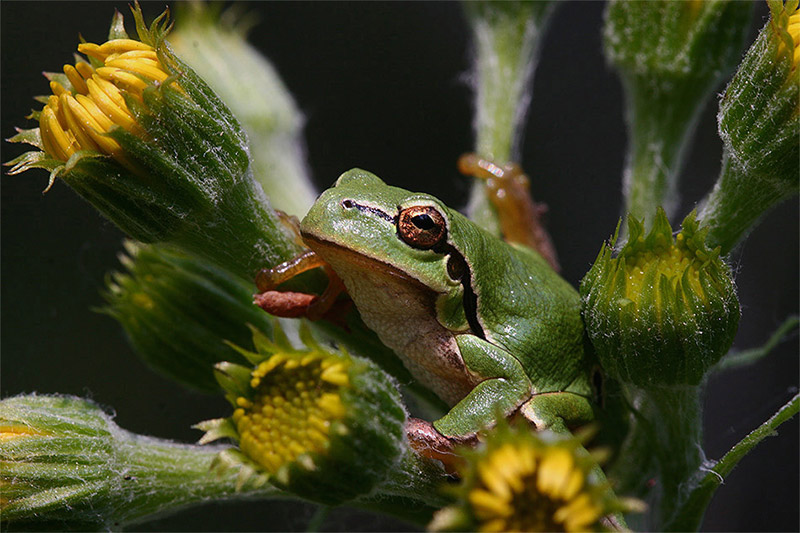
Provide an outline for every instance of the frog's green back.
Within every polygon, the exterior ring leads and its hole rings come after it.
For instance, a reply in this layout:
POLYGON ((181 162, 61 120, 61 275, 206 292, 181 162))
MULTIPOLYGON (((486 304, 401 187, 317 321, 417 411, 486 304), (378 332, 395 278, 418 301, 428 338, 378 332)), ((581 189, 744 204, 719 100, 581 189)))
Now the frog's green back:
POLYGON ((587 394, 586 364, 584 350, 584 330, 580 312, 580 298, 576 290, 562 278, 535 252, 526 248, 513 246, 492 236, 458 213, 450 209, 451 225, 458 225, 458 231, 451 232, 451 239, 459 241, 455 245, 484 269, 490 269, 472 278, 473 289, 477 296, 480 320, 486 339, 504 348, 517 357, 539 392, 570 390, 583 394, 587 394))

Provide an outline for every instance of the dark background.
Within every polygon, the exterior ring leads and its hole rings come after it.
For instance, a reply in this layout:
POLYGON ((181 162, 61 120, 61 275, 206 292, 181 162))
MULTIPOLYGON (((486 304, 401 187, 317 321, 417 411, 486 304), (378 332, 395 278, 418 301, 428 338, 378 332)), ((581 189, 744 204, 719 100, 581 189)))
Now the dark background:
MULTIPOLYGON (((467 31, 457 3, 298 3, 250 4, 260 22, 251 33, 252 41, 274 62, 307 118, 306 135, 311 168, 320 188, 328 187, 342 171, 357 166, 371 170, 390 183, 433 193, 456 207, 465 204, 467 189, 455 170, 455 158, 472 147, 470 93, 464 79, 469 66, 467 31)), ((150 372, 131 351, 115 321, 96 313, 105 274, 116 267, 122 234, 61 182, 42 197, 48 176, 43 171, 2 178, 2 397, 28 392, 73 394, 90 398, 115 410, 118 424, 131 431, 192 443, 200 434, 189 426, 204 419, 228 414, 224 400, 188 392, 150 372)), ((626 139, 619 81, 603 60, 600 37, 603 4, 571 2, 559 7, 544 41, 524 143, 523 165, 532 178, 535 198, 550 205, 550 227, 568 280, 575 285, 591 265, 603 240, 613 232, 621 207, 619 191, 626 139)), ((48 92, 41 70, 58 70, 71 59, 80 33, 89 41, 103 42, 114 7, 128 13, 125 3, 30 3, 3 1, 2 6, 2 137, 11 137, 15 125, 32 127, 24 117, 35 104, 31 96, 48 92)), ((761 344, 788 314, 798 312, 798 212, 795 198, 771 213, 731 259, 737 277, 743 313, 736 347, 746 348, 761 344)), ((798 530, 798 428, 796 418, 744 460, 718 492, 703 526, 708 530, 798 530)), ((789 399, 798 385, 798 349, 796 336, 759 364, 712 378, 706 394, 706 452, 715 459, 789 399)), ((214 504, 136 527, 145 530, 303 530, 314 508, 303 504, 262 503, 214 504)), ((682 178, 682 217, 713 184, 722 152, 715 125, 716 101, 704 111, 682 178)), ((333 530, 403 530, 405 525, 365 513, 335 510, 322 527, 333 530)), ((2 143, 2 161, 16 157, 24 148, 2 143)), ((752 32, 766 21, 766 6, 758 4, 752 32)), ((144 3, 144 12, 150 21, 165 4, 144 3)))

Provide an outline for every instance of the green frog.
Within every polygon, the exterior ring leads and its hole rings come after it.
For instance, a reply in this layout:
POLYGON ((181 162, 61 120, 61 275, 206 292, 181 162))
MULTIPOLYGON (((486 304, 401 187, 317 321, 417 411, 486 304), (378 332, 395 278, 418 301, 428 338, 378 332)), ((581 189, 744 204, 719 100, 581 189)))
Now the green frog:
POLYGON ((343 174, 332 187, 322 194, 299 225, 301 238, 310 251, 292 262, 261 272, 256 280, 260 291, 269 291, 281 282, 308 268, 324 266, 334 279, 322 297, 313 299, 307 316, 324 315, 343 285, 367 326, 398 354, 412 375, 450 406, 449 412, 434 422, 433 427, 448 439, 468 439, 503 416, 519 412, 539 428, 564 429, 593 419, 591 371, 593 363, 585 347, 579 294, 537 252, 526 246, 509 243, 492 235, 432 196, 389 186, 373 174, 356 168, 343 174))

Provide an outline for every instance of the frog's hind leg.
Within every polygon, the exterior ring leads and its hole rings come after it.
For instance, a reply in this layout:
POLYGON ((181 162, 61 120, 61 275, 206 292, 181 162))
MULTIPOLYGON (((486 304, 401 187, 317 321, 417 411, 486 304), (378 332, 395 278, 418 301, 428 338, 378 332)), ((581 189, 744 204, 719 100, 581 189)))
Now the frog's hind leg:
POLYGON ((472 373, 485 379, 477 384, 462 400, 453 407, 447 415, 434 422, 434 426, 439 432, 448 437, 463 437, 471 435, 494 424, 498 417, 508 416, 530 397, 532 388, 530 380, 518 360, 507 351, 473 335, 461 335, 456 337, 456 341, 467 369, 472 373))

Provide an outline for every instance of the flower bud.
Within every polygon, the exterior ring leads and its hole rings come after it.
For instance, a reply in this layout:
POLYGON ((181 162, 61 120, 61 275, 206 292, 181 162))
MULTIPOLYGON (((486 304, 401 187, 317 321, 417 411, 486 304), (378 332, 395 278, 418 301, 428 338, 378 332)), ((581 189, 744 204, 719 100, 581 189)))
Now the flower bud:
MULTIPOLYGON (((213 476, 209 469, 217 451, 196 446, 189 446, 132 434, 118 427, 102 409, 92 402, 74 397, 29 395, 7 398, 0 403, 0 511, 5 529, 26 530, 101 530, 118 529, 125 525, 216 498, 222 499, 234 497, 238 494, 253 496, 254 487, 248 485, 247 490, 236 493, 236 476, 213 476)), ((258 489, 257 495, 266 496, 278 493, 274 488, 258 489)))
POLYGON ((145 242, 168 242, 212 260, 248 280, 262 266, 279 262, 295 253, 297 246, 267 204, 261 188, 252 178, 246 137, 239 123, 203 80, 173 54, 164 38, 168 29, 164 14, 146 28, 139 7, 134 9, 140 41, 126 37, 119 13, 113 22, 109 40, 103 44, 81 43, 77 49, 87 57, 64 67, 64 73, 49 75, 52 93, 43 109, 32 116, 39 120, 39 129, 24 131, 12 140, 32 144, 42 151, 29 152, 10 162, 13 174, 35 167, 51 170, 51 187, 56 178, 60 178, 133 238, 145 242))
POLYGON ((771 17, 747 53, 721 100, 718 117, 720 134, 724 148, 723 170, 717 183, 700 214, 700 218, 710 229, 709 237, 711 246, 721 245, 723 253, 727 253, 747 234, 766 211, 800 190, 800 67, 800 11, 797 0, 791 0, 785 4, 778 0, 768 2, 771 17))
POLYGON ((624 506, 613 494, 604 480, 592 473, 598 462, 584 451, 578 439, 564 437, 548 431, 533 432, 527 427, 510 427, 503 425, 488 433, 477 449, 463 452, 464 460, 461 470, 462 481, 455 491, 458 502, 436 513, 429 529, 436 531, 601 531, 601 519, 609 514, 622 510, 624 506))
POLYGON ((649 233, 645 236, 643 223, 629 215, 629 238, 616 257, 612 257, 612 244, 603 246, 594 265, 581 282, 580 291, 584 301, 583 313, 588 335, 606 372, 616 379, 642 387, 698 385, 708 369, 725 354, 733 341, 739 321, 739 304, 729 270, 719 256, 719 249, 709 250, 704 243, 707 231, 699 229, 693 212, 685 218, 681 230, 673 241, 671 227, 663 210, 659 209, 649 233))
POLYGON ((657 207, 662 206, 670 217, 678 205, 677 188, 678 176, 685 149, 704 104, 721 82, 735 67, 741 55, 753 7, 753 3, 727 0, 717 1, 638 1, 618 0, 609 3, 605 15, 604 38, 606 58, 619 72, 625 90, 629 143, 623 186, 626 203, 625 212, 646 220, 648 225, 657 207))
POLYGON ((238 455, 246 477, 254 473, 267 478, 272 484, 305 498, 327 504, 338 504, 369 493, 377 483, 384 479, 406 450, 404 426, 406 415, 394 382, 370 361, 352 356, 343 351, 331 352, 324 349, 313 339, 307 327, 301 328, 300 334, 306 346, 302 349, 294 349, 277 326, 274 330, 275 342, 254 330, 255 353, 237 348, 255 368, 222 362, 216 366, 217 376, 235 410, 230 418, 203 422, 196 427, 207 432, 200 442, 205 443, 223 437, 233 438, 238 444, 240 454, 226 453, 223 460, 229 462, 238 455))
POLYGON ((127 240, 125 244, 128 255, 121 255, 119 259, 128 272, 112 274, 107 280, 106 305, 103 310, 122 325, 135 352, 155 370, 187 386, 206 392, 218 392, 220 388, 214 376, 213 367, 218 361, 230 361, 243 364, 248 361, 225 341, 252 349, 252 334, 247 323, 265 333, 271 333, 270 317, 252 304, 252 287, 223 270, 197 258, 157 245, 139 245, 127 240))

